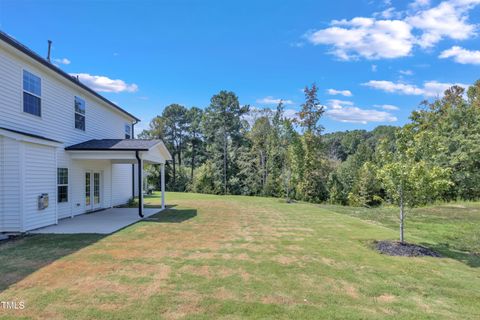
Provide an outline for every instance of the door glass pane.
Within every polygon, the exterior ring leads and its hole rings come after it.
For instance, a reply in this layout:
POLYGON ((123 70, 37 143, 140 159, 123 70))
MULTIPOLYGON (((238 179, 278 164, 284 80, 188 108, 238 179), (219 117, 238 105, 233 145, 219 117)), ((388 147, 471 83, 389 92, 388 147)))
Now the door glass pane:
POLYGON ((94 173, 94 204, 96 204, 100 203, 100 174, 98 173, 94 173))
POLYGON ((85 190, 86 200, 86 204, 88 207, 91 203, 90 192, 90 179, 90 174, 88 171, 85 176, 85 190))

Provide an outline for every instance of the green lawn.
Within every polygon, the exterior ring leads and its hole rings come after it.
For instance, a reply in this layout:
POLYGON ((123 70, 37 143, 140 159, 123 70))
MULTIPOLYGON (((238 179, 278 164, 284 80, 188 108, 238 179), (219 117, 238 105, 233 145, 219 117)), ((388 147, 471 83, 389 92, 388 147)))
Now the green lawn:
MULTIPOLYGON (((397 232, 394 218, 389 218, 389 209, 375 209, 383 215, 378 219, 372 211, 367 210, 297 203, 289 204, 270 198, 167 193, 167 203, 175 208, 105 237, 94 235, 68 236, 37 235, 0 245, 0 301, 25 301, 25 310, 0 310, 0 317, 23 316, 29 318, 60 319, 210 319, 214 318, 235 319, 247 318, 268 319, 480 319, 480 271, 474 252, 478 253, 478 240, 467 238, 476 231, 468 228, 479 220, 478 205, 446 206, 419 210, 412 213, 406 234, 409 240, 443 248, 448 255, 444 258, 406 258, 381 255, 369 248, 371 241, 377 239, 396 239, 397 232)), ((159 197, 145 199, 151 204, 159 203, 159 197)))
MULTIPOLYGON (((407 241, 420 243, 436 250, 444 255, 461 260, 474 267, 480 267, 480 203, 476 202, 459 202, 452 204, 448 204, 426 207, 411 209, 407 210, 406 231, 407 241)), ((352 216, 374 223, 382 225, 397 231, 399 227, 399 209, 392 207, 368 208, 362 208, 328 205, 321 205, 320 207, 325 209, 352 216)))

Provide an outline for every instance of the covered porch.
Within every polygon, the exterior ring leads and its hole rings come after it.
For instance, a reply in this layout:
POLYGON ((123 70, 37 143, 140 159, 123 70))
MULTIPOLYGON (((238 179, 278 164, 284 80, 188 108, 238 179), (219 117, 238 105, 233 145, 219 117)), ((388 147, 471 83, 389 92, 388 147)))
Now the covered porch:
MULTIPOLYGON (((80 215, 74 218, 66 218, 59 220, 57 224, 30 231, 33 234, 110 234, 142 220, 136 213, 138 209, 134 208, 113 208, 80 215)), ((164 209, 156 208, 145 208, 142 215, 146 218, 162 211, 164 209)))
MULTIPOLYGON (((140 218, 144 217, 145 213, 143 197, 144 193, 144 164, 156 164, 160 165, 161 209, 165 209, 165 162, 171 160, 171 155, 161 140, 151 139, 153 140, 133 139, 106 139, 96 140, 91 140, 65 148, 72 160, 106 160, 112 164, 131 164, 132 176, 131 186, 132 188, 132 198, 138 194, 138 206, 137 213, 140 218)), ((112 181, 112 188, 116 188, 115 187, 112 181)))

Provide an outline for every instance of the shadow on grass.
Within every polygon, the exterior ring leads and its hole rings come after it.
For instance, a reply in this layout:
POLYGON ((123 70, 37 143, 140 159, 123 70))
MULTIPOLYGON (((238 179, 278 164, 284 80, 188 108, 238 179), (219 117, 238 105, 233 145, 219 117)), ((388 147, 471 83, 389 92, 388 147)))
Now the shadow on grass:
MULTIPOLYGON (((144 206, 144 208, 156 208, 161 209, 161 205, 158 205, 145 203, 144 206)), ((170 209, 175 207, 178 205, 174 204, 172 205, 166 205, 165 207, 166 209, 170 209)), ((138 203, 136 207, 135 205, 133 208, 137 208, 138 207, 138 203)))
POLYGON ((421 244, 441 254, 442 256, 457 260, 471 267, 476 268, 480 267, 480 256, 470 253, 462 251, 452 248, 447 244, 439 244, 423 243, 421 244))
POLYGON ((39 235, 24 236, 0 242, 0 293, 12 285, 20 281, 36 271, 46 266, 63 257, 67 256, 95 243, 105 237, 105 235, 91 234, 79 234, 71 235, 51 234, 39 235))
POLYGON ((180 210, 168 208, 167 210, 161 212, 151 216, 142 221, 161 223, 181 223, 187 220, 189 220, 197 216, 197 209, 178 209, 180 210))

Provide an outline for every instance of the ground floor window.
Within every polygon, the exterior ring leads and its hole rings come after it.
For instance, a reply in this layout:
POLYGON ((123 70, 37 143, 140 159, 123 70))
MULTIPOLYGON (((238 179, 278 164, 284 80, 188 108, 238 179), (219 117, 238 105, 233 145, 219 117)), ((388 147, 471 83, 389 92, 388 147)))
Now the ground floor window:
POLYGON ((57 171, 57 198, 59 203, 68 202, 68 168, 58 168, 57 171))

